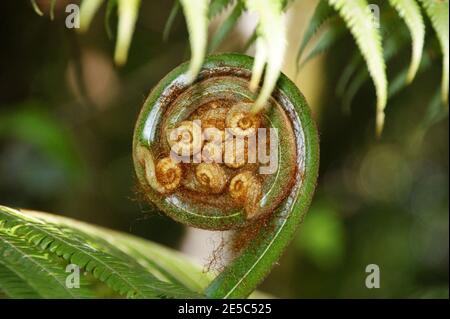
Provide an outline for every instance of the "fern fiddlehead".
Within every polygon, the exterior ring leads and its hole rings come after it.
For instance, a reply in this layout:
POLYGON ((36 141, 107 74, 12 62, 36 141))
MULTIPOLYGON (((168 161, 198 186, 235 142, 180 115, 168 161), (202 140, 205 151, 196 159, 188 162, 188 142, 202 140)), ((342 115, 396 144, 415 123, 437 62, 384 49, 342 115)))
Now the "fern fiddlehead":
POLYGON ((226 268, 214 279, 205 292, 208 297, 219 298, 238 298, 247 297, 268 273, 287 245, 308 207, 314 191, 318 168, 318 138, 306 101, 293 83, 283 75, 278 80, 276 89, 268 102, 269 106, 255 115, 250 109, 256 97, 249 88, 253 59, 236 53, 207 57, 197 80, 191 85, 186 76, 188 65, 184 64, 173 70, 153 89, 142 108, 135 130, 133 145, 133 155, 137 177, 148 199, 175 220, 194 227, 215 230, 233 230, 254 229, 252 238, 226 268), (272 158, 276 160, 276 168, 271 170, 268 164, 272 158), (227 148, 231 140, 234 147, 227 148), (239 140, 243 146, 238 148, 239 140), (216 156, 211 160, 211 153, 216 156), (167 167, 162 174, 162 167, 167 167))

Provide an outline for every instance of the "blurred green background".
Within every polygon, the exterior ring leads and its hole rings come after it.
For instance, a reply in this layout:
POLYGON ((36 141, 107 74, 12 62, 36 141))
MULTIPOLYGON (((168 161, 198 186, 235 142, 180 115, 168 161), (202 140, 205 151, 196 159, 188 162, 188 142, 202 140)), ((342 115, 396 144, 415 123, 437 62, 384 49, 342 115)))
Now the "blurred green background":
MULTIPOLYGON (((316 1, 305 1, 292 7, 289 37, 290 43, 284 71, 294 79, 310 103, 321 136, 321 165, 317 193, 303 225, 277 266, 260 289, 277 297, 300 298, 318 297, 325 298, 379 298, 448 297, 449 215, 448 116, 441 116, 442 107, 436 98, 441 75, 439 58, 407 88, 390 100, 386 113, 386 129, 380 141, 374 137, 374 87, 368 81, 354 98, 350 112, 342 107, 342 100, 336 97, 336 83, 356 46, 349 35, 329 52, 311 63, 296 78, 292 61, 305 24, 316 1), (378 264, 381 272, 381 289, 367 289, 365 285, 367 264, 378 264)), ((34 14, 28 0, 0 1, 0 38, 2 42, 0 56, 0 203, 7 206, 47 211, 131 233, 179 249, 185 239, 186 228, 172 221, 141 200, 135 189, 136 182, 131 156, 131 143, 134 124, 143 101, 153 86, 174 67, 189 58, 188 38, 183 16, 177 16, 168 41, 162 41, 162 33, 173 1, 155 0, 143 2, 127 65, 121 68, 113 66, 114 40, 107 37, 101 10, 87 34, 80 35, 64 26, 66 0, 57 1, 55 21, 34 14)), ((243 35, 251 32, 246 23, 241 24, 219 51, 242 51, 243 35)), ((408 63, 410 51, 408 46, 401 54, 390 62, 388 71, 401 69, 408 63)), ((48 1, 42 0, 38 4, 48 12, 48 1)))

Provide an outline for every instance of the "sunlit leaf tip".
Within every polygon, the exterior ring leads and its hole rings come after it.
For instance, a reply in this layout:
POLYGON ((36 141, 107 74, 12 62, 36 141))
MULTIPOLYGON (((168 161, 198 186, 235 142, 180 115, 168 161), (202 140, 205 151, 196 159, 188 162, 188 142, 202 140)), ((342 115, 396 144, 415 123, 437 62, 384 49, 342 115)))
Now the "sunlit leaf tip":
POLYGON ((80 11, 80 26, 79 31, 82 32, 86 32, 89 27, 91 23, 96 12, 97 12, 104 0, 85 0, 81 2, 80 11))
POLYGON ((118 0, 118 29, 114 59, 116 64, 120 66, 125 64, 128 57, 128 53, 138 14, 140 4, 142 0, 118 0))
POLYGON ((316 33, 324 23, 326 21, 330 18, 334 11, 332 7, 328 4, 326 0, 320 0, 315 9, 313 15, 310 20, 305 32, 296 57, 297 70, 297 74, 300 68, 300 62, 302 55, 308 44, 311 39, 316 33))
POLYGON ((339 15, 343 18, 354 38, 363 57, 367 65, 369 73, 374 83, 377 97, 377 109, 376 126, 378 134, 381 134, 384 123, 384 111, 387 101, 387 87, 388 87, 385 67, 385 63, 383 55, 383 49, 381 43, 381 35, 378 29, 373 22, 373 16, 369 8, 367 1, 363 0, 329 0, 329 3, 338 11, 339 15))
POLYGON ((435 0, 421 0, 426 12, 430 19, 433 27, 437 35, 441 48, 443 55, 443 70, 441 86, 441 90, 442 100, 448 108, 449 79, 449 0, 443 0, 439 1, 435 0))
POLYGON ((31 6, 32 4, 33 9, 36 13, 37 14, 40 16, 43 16, 43 13, 36 2, 36 0, 30 0, 31 2, 31 6))
POLYGON ((189 84, 194 81, 201 68, 206 53, 207 45, 208 15, 208 10, 209 0, 180 0, 186 20, 190 39, 191 55, 191 59, 188 72, 187 73, 187 80, 189 84))
POLYGON ((286 31, 285 18, 283 14, 283 8, 284 2, 275 0, 262 1, 254 0, 247 0, 246 5, 249 10, 258 14, 259 18, 258 31, 258 38, 256 42, 256 52, 251 81, 250 82, 250 89, 255 91, 261 79, 264 67, 266 63, 266 70, 262 87, 251 111, 256 113, 264 108, 275 86, 280 73, 284 58, 286 47, 286 31))
POLYGON ((390 4, 395 8, 399 15, 405 22, 410 32, 412 39, 412 54, 411 61, 407 76, 407 82, 410 83, 414 78, 416 74, 419 67, 422 56, 425 34, 425 27, 421 13, 418 5, 415 0, 390 0, 390 4))

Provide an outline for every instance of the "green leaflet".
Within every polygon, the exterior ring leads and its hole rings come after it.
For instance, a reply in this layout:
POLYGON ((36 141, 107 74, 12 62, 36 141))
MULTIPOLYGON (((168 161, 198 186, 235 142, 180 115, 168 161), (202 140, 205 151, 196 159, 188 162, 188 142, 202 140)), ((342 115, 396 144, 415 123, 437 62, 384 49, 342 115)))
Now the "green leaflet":
POLYGON ((326 0, 320 0, 315 9, 313 15, 310 20, 307 28, 304 35, 298 51, 296 60, 297 62, 297 66, 299 67, 301 58, 304 51, 307 45, 311 39, 316 33, 323 24, 331 17, 334 12, 333 8, 328 4, 326 0))
POLYGON ((214 52, 217 48, 231 31, 236 24, 242 14, 244 9, 244 5, 242 1, 238 0, 233 9, 230 13, 226 19, 218 28, 211 40, 209 45, 208 52, 214 52))
POLYGON ((330 21, 329 25, 326 31, 322 33, 317 41, 306 57, 299 64, 299 60, 297 66, 299 70, 308 62, 315 57, 331 48, 335 43, 341 39, 345 31, 345 27, 340 20, 333 20, 335 21, 330 21))
POLYGON ((329 2, 339 13, 346 23, 352 34, 366 62, 370 75, 372 78, 376 89, 377 99, 376 131, 378 136, 381 134, 384 123, 384 111, 387 101, 387 78, 385 68, 385 64, 383 56, 383 49, 381 43, 381 36, 378 30, 372 22, 372 15, 369 9, 367 1, 363 0, 329 0, 329 2))
MULTIPOLYGON (((97 279, 103 282, 119 294, 132 298, 155 298, 159 297, 178 298, 184 298, 201 297, 180 285, 159 280, 147 270, 136 262, 130 264, 130 260, 109 251, 104 242, 94 240, 79 229, 73 227, 70 235, 53 223, 45 222, 37 218, 25 215, 17 211, 1 206, 0 211, 0 218, 3 229, 11 232, 13 236, 25 241, 30 253, 40 249, 50 255, 63 257, 67 261, 77 265, 85 271, 90 273, 97 279)), ((2 243, 3 250, 7 243, 2 243)))
POLYGON ((0 288, 12 297, 22 297, 24 298, 29 296, 47 298, 87 298, 92 297, 92 293, 84 287, 70 289, 66 285, 66 279, 67 275, 64 264, 60 265, 55 256, 51 256, 48 252, 30 246, 26 240, 15 235, 15 230, 2 228, 0 230, 0 254, 2 257, 0 260, 0 288), (12 272, 15 276, 9 277, 12 272))
POLYGON ((224 11, 227 6, 234 2, 236 0, 211 0, 210 4, 209 5, 209 11, 208 16, 210 19, 218 15, 224 11))
POLYGON ((390 0, 390 4, 395 8, 400 16, 405 22, 410 32, 412 39, 412 53, 411 62, 407 77, 407 81, 410 82, 413 80, 418 69, 422 56, 425 34, 425 28, 419 5, 413 0, 390 0))
POLYGON ((446 106, 448 102, 449 80, 449 0, 436 1, 438 0, 420 0, 422 3, 436 33, 440 44, 443 55, 443 70, 441 88, 441 94, 442 100, 446 106))

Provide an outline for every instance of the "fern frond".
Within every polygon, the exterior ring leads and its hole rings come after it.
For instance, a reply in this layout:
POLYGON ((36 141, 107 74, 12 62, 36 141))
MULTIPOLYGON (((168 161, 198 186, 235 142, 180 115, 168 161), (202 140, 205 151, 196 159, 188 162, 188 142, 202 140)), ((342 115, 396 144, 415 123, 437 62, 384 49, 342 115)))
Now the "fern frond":
POLYGON ((188 72, 187 73, 187 82, 190 83, 194 81, 201 68, 206 53, 207 45, 208 15, 208 8, 209 0, 180 0, 186 20, 190 37, 191 59, 188 72))
MULTIPOLYGON (((14 230, 7 230, 0 227, 0 256, 1 254, 0 264, 16 276, 10 279, 16 281, 21 279, 23 283, 15 283, 21 286, 10 286, 14 283, 6 281, 0 281, 0 287, 6 287, 15 294, 21 291, 25 294, 31 293, 39 296, 42 298, 88 298, 93 296, 85 287, 75 288, 69 288, 66 284, 66 279, 68 275, 63 267, 48 253, 30 246, 27 241, 19 237, 15 236, 14 230), (26 286, 27 284, 33 290, 22 291, 26 286)), ((0 278, 5 278, 7 273, 2 273, 0 278)))
POLYGON ((58 226, 58 228, 64 231, 72 230, 80 231, 89 236, 91 242, 102 243, 102 247, 108 248, 108 252, 114 254, 118 257, 125 255, 132 258, 132 262, 137 262, 157 277, 166 281, 179 283, 191 290, 198 292, 202 292, 212 279, 212 274, 206 273, 196 264, 195 264, 180 253, 176 251, 152 242, 130 235, 77 221, 68 218, 37 212, 33 212, 27 211, 27 213, 46 222, 49 222, 58 226), (116 253, 119 250, 121 254, 116 253))
POLYGON ((74 230, 78 236, 69 236, 52 223, 48 223, 31 216, 27 216, 15 210, 0 206, 0 218, 4 229, 14 230, 15 235, 28 241, 28 245, 32 246, 33 251, 38 248, 45 251, 62 257, 69 262, 77 265, 122 295, 133 298, 154 298, 158 297, 179 298, 186 298, 199 297, 199 295, 192 292, 181 286, 159 280, 144 268, 137 265, 130 264, 129 260, 124 260, 108 253, 100 243, 95 243, 95 247, 84 235, 82 231, 74 230))
POLYGON ((267 63, 265 75, 263 84, 258 96, 251 111, 256 113, 265 107, 266 103, 270 96, 275 86, 280 73, 284 57, 286 46, 286 29, 284 15, 283 16, 284 1, 276 0, 258 1, 260 0, 246 0, 246 5, 249 10, 259 14, 257 48, 250 85, 250 89, 255 91, 260 81, 265 64, 267 63))
POLYGON ((373 80, 376 89, 377 99, 376 131, 378 136, 381 134, 384 123, 384 111, 387 101, 387 80, 385 68, 385 63, 383 57, 383 49, 381 45, 381 37, 379 32, 372 22, 373 18, 368 6, 367 0, 329 0, 330 4, 338 11, 339 15, 343 18, 351 32, 366 62, 370 74, 373 80))
POLYGON ((445 106, 448 104, 449 82, 449 0, 420 0, 424 7, 426 12, 430 19, 433 27, 437 35, 441 48, 443 55, 443 70, 441 88, 441 96, 445 106))
POLYGON ((244 5, 242 1, 238 0, 235 5, 233 9, 225 20, 218 28, 211 40, 209 46, 208 51, 211 52, 215 51, 220 44, 221 44, 224 39, 231 31, 238 21, 242 14, 244 9, 244 5))
POLYGON ((86 32, 89 27, 91 23, 94 16, 102 4, 104 0, 87 0, 81 2, 80 9, 80 32, 86 32))
POLYGON ((422 56, 425 34, 425 27, 421 13, 418 5, 415 0, 390 0, 390 4, 395 8, 399 15, 405 22, 411 34, 412 42, 412 54, 411 61, 409 69, 406 80, 409 84, 413 80, 420 64, 422 56))
POLYGON ((307 28, 305 32, 296 57, 297 66, 299 67, 301 57, 307 45, 311 39, 316 33, 323 24, 333 15, 334 11, 332 7, 331 7, 326 0, 320 0, 315 9, 313 15, 310 20, 307 28))

